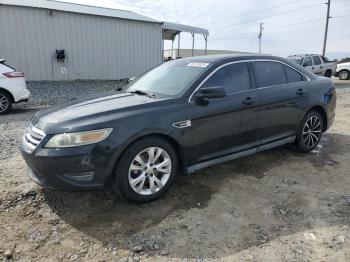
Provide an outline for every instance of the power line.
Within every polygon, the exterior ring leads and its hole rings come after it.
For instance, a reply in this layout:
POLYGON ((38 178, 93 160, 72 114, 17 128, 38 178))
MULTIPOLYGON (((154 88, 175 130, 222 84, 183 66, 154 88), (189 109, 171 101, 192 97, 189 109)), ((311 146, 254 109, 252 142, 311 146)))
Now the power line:
MULTIPOLYGON (((304 24, 316 21, 323 20, 323 17, 321 20, 321 18, 319 19, 315 19, 302 22, 293 24, 285 25, 284 26, 268 28, 269 29, 268 32, 274 31, 281 29, 304 24)), ((257 34, 253 33, 248 33, 250 34, 242 34, 230 36, 224 37, 226 38, 219 38, 220 39, 224 39, 228 38, 235 39, 243 38, 254 35, 254 36, 257 34)), ((218 38, 211 38, 211 40, 217 40, 218 38)))
MULTIPOLYGON (((320 18, 316 19, 308 20, 303 22, 286 25, 277 27, 268 27, 268 29, 267 33, 272 32, 278 31, 281 29, 292 27, 309 23, 313 22, 318 21, 324 20, 324 18, 320 18)), ((214 40, 233 39, 237 39, 255 37, 256 35, 256 33, 243 33, 245 34, 240 34, 231 36, 227 36, 222 38, 211 38, 210 41, 214 40)), ((349 17, 350 15, 350 14, 346 15, 344 15, 333 17, 331 18, 334 19, 338 18, 349 17)))
POLYGON ((229 24, 221 27, 215 28, 213 29, 218 29, 222 28, 229 27, 237 25, 244 24, 261 20, 267 19, 273 17, 279 16, 285 14, 295 12, 301 10, 302 10, 316 6, 320 6, 322 4, 318 3, 316 4, 314 4, 295 9, 289 10, 275 14, 269 15, 271 16, 262 17, 254 19, 252 19, 248 20, 233 24, 229 24))
MULTIPOLYGON (((227 19, 222 19, 221 22, 226 22, 234 20, 240 17, 246 16, 250 16, 252 14, 263 12, 267 10, 274 9, 279 7, 283 7, 297 2, 301 2, 304 0, 296 0, 285 3, 266 8, 250 12, 247 14, 238 15, 238 16, 232 15, 235 17, 227 19)), ((299 10, 300 10, 318 5, 322 5, 322 3, 318 3, 310 6, 306 6, 299 9, 290 10, 286 12, 285 12, 280 13, 283 14, 293 12, 299 10)), ((200 26, 213 25, 213 22, 199 22, 201 23, 197 25, 200 26)), ((332 3, 350 2, 350 0, 335 0, 337 1, 332 1, 332 3)), ((272 16, 263 17, 261 18, 257 18, 257 20, 267 18, 273 17, 281 14, 273 14, 272 16)), ((224 26, 214 27, 212 29, 228 27, 232 25, 222 25, 224 26)))
MULTIPOLYGON (((256 38, 256 34, 250 34, 252 35, 247 36, 249 35, 246 36, 234 38, 230 37, 218 38, 214 39, 210 39, 210 41, 219 41, 223 40, 232 39, 236 40, 237 39, 252 38, 256 38)), ((309 30, 315 31, 324 30, 318 27, 317 28, 301 29, 295 30, 281 31, 281 33, 299 32, 306 31, 311 31, 309 30)), ((270 33, 274 33, 279 30, 274 30, 276 31, 267 31, 263 34, 267 34, 269 35, 270 33)))
MULTIPOLYGON (((302 1, 300 0, 295 0, 293 1, 292 1, 281 4, 266 8, 250 12, 248 13, 250 14, 245 14, 239 15, 234 17, 234 19, 245 16, 249 16, 253 14, 259 13, 269 10, 274 9, 280 7, 282 7, 293 4, 294 3, 302 1)), ((205 24, 200 24, 203 25, 207 25, 211 23, 203 23, 205 24)), ((232 18, 225 20, 228 21, 233 20, 232 18)))

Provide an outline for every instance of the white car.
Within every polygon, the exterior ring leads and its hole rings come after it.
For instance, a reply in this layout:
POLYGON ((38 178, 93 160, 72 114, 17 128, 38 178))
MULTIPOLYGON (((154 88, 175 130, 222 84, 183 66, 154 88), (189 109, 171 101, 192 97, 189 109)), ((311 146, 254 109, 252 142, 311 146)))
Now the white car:
POLYGON ((25 80, 24 73, 18 72, 13 68, 5 64, 5 60, 0 58, 0 115, 5 114, 11 111, 13 103, 26 102, 28 101, 30 94, 29 90, 27 88, 25 80))
POLYGON ((350 78, 350 62, 345 62, 347 63, 343 63, 337 64, 336 72, 336 76, 339 77, 340 80, 349 80, 350 78))

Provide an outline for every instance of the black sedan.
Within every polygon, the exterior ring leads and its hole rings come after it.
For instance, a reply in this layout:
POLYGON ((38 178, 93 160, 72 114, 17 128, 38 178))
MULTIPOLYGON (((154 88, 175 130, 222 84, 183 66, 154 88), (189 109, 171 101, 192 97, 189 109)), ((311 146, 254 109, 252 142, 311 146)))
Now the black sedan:
POLYGON ((73 190, 101 188, 108 184, 112 184, 117 192, 121 193, 128 199, 135 202, 148 202, 158 198, 167 191, 177 174, 188 174, 209 166, 293 142, 300 152, 311 152, 318 144, 322 135, 331 125, 335 116, 336 97, 334 85, 330 79, 316 76, 303 68, 279 57, 254 55, 224 55, 216 56, 196 57, 163 63, 134 80, 123 92, 105 97, 101 97, 38 112, 30 122, 23 136, 22 154, 28 166, 28 175, 37 183, 45 187, 62 190, 73 190))

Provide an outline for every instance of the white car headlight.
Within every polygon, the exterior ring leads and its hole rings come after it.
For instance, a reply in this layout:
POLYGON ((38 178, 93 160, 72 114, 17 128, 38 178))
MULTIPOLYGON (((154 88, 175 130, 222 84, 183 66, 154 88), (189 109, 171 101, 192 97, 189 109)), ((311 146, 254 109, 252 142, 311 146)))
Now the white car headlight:
POLYGON ((97 143, 107 138, 112 131, 114 129, 110 128, 106 128, 108 129, 103 129, 90 131, 71 133, 66 133, 54 135, 45 145, 44 147, 47 148, 64 148, 73 147, 97 143))

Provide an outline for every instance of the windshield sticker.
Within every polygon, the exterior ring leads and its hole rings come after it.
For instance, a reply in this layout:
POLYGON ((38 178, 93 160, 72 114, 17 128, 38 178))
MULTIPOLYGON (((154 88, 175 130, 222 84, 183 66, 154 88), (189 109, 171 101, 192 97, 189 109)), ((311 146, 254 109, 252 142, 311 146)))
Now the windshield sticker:
POLYGON ((210 64, 208 63, 196 62, 192 62, 187 65, 188 66, 195 67, 199 67, 204 68, 208 66, 210 64))

